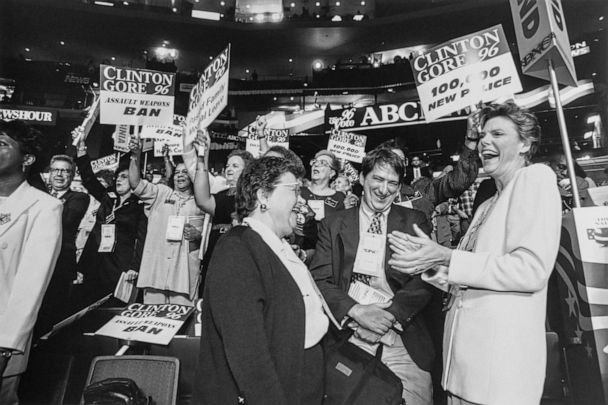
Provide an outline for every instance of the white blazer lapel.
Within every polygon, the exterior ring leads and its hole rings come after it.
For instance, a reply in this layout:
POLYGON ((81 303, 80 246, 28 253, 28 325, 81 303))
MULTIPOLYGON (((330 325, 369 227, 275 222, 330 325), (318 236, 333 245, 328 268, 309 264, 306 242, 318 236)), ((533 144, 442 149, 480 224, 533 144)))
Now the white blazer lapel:
POLYGON ((33 205, 38 201, 36 193, 32 192, 34 190, 25 180, 8 198, 0 207, 0 236, 7 232, 17 221, 17 219, 33 205))

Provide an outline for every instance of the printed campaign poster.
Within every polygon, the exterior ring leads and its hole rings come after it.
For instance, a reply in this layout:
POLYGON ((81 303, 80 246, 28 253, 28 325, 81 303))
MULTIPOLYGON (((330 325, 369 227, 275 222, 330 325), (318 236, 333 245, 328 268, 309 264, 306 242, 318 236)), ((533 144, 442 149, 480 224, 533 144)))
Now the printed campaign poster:
MULTIPOLYGON (((289 129, 276 129, 266 128, 264 132, 266 136, 268 147, 270 147, 277 145, 289 149, 289 129)), ((261 156, 260 146, 260 142, 258 139, 253 126, 249 126, 248 129, 249 133, 246 142, 246 150, 250 152, 256 158, 261 156)))
POLYGON ((361 163, 365 155, 366 136, 333 129, 330 134, 327 149, 335 154, 336 157, 339 158, 354 162, 361 163))
POLYGON ((446 115, 478 103, 492 101, 502 96, 509 96, 522 90, 520 80, 501 25, 497 25, 487 29, 452 40, 432 48, 414 57, 410 61, 421 103, 422 110, 427 121, 432 121, 446 115))
POLYGON ((190 93, 188 113, 186 119, 186 126, 185 135, 188 143, 192 142, 196 136, 197 130, 201 128, 207 128, 211 123, 222 111, 226 107, 228 100, 229 68, 230 58, 230 43, 205 69, 198 82, 190 93))
POLYGON ((114 132, 112 136, 114 143, 114 150, 121 152, 125 152, 125 153, 130 151, 129 145, 130 137, 130 129, 129 125, 117 125, 114 132))
POLYGON ((156 344, 167 345, 175 335, 192 312, 194 307, 172 304, 142 304, 134 303, 125 308, 120 314, 115 316, 95 333, 99 335, 103 335, 125 340, 131 340, 156 344))
POLYGON ((141 131, 140 136, 144 141, 149 140, 147 141, 153 140, 154 144, 153 148, 155 157, 163 156, 163 147, 168 144, 170 156, 183 154, 183 141, 182 139, 184 131, 185 117, 181 115, 174 115, 174 116, 172 125, 159 126, 144 126, 141 131))
POLYGON ((114 171, 118 167, 119 161, 118 163, 118 158, 116 154, 111 154, 92 161, 91 162, 91 167, 94 174, 102 170, 106 169, 114 171))
POLYGON ((608 207, 603 206, 601 207, 594 207, 574 208, 573 211, 580 249, 581 261, 586 262, 608 264, 608 207))
POLYGON ((174 108, 175 74, 172 73, 105 65, 100 65, 100 92, 101 102, 100 124, 155 125, 171 124, 173 118, 174 108))

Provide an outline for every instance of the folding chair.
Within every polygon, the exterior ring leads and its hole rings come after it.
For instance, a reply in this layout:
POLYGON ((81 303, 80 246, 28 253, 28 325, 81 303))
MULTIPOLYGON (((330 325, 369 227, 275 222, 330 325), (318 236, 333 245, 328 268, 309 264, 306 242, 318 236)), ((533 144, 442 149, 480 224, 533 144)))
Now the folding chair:
MULTIPOLYGON (((174 357, 135 355, 127 355, 123 356, 98 356, 93 359, 87 380, 86 385, 109 378, 119 377, 132 379, 146 396, 150 396, 155 405, 175 405, 177 401, 177 392, 180 364, 178 359, 174 357)), ((83 398, 80 405, 84 403, 83 398)))

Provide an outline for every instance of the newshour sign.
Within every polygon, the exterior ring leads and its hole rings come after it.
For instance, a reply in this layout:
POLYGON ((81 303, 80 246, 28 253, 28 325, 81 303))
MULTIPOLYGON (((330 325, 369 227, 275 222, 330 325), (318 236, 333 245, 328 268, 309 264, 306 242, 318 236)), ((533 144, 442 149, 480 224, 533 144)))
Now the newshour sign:
POLYGON ((431 121, 478 103, 492 101, 500 97, 514 94, 522 90, 516 67, 513 61, 507 41, 501 25, 496 26, 448 41, 423 52, 414 57, 410 61, 423 111, 427 121, 431 121))
POLYGON ((555 69, 558 83, 576 87, 577 80, 563 11, 560 0, 510 0, 510 4, 512 13, 522 69, 525 74, 550 81, 548 70, 548 60, 552 60, 555 69))
POLYGON ((101 101, 100 124, 153 125, 171 124, 173 120, 175 83, 175 74, 166 72, 105 65, 100 65, 100 95, 101 101))
POLYGON ((44 125, 51 126, 56 124, 57 116, 57 111, 45 109, 30 107, 0 106, 0 119, 5 121, 20 120, 33 125, 44 125))

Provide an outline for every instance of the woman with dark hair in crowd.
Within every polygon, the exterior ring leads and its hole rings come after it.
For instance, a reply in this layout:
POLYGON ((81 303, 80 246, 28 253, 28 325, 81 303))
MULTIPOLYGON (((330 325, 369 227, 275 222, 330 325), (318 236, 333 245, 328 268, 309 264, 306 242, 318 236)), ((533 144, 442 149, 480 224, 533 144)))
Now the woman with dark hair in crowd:
POLYGON ((198 156, 194 181, 194 193, 196 204, 206 213, 212 216, 212 225, 203 261, 204 269, 208 265, 211 253, 220 237, 238 223, 235 216, 235 198, 236 184, 244 169, 253 159, 252 154, 244 150, 233 150, 228 156, 225 169, 225 177, 228 188, 215 194, 211 194, 209 167, 210 139, 209 134, 206 130, 198 132, 194 144, 198 148, 204 149, 204 156, 198 156))
POLYGON ((0 404, 7 405, 19 404, 17 391, 21 375, 26 368, 34 325, 60 251, 61 237, 62 205, 61 201, 31 186, 28 182, 28 178, 40 179, 40 167, 44 167, 43 136, 39 131, 33 129, 22 121, 0 121, 0 393, 0 404))
MULTIPOLYGON (((76 161, 83 184, 87 190, 100 204, 96 214, 96 221, 86 243, 78 265, 78 270, 84 277, 84 304, 89 304, 110 293, 114 292, 116 285, 122 273, 126 271, 128 280, 134 280, 138 274, 144 243, 146 238, 147 220, 143 205, 133 193, 129 184, 129 162, 121 162, 111 182, 113 185, 109 190, 98 180, 98 176, 92 170, 90 158, 87 152, 85 142, 81 140, 77 148, 77 157, 76 161)), ((113 299, 110 304, 122 304, 113 299)))
POLYGON ((510 103, 488 105, 479 111, 480 132, 478 149, 485 172, 496 181, 497 193, 479 207, 470 226, 456 250, 438 245, 417 229, 418 237, 395 233, 389 236, 389 245, 394 253, 388 263, 395 269, 410 274, 422 274, 422 279, 444 290, 449 286, 450 300, 445 304, 447 312, 444 337, 444 370, 442 384, 448 392, 450 404, 539 404, 541 397, 546 366, 545 318, 548 279, 554 266, 559 246, 561 221, 560 197, 557 188, 555 174, 545 164, 530 164, 540 141, 540 128, 534 115, 510 103))
POLYGON ((306 267, 298 258, 284 239, 292 233, 296 223, 295 212, 301 181, 297 176, 298 169, 285 159, 265 156, 247 166, 237 184, 236 199, 237 217, 244 225, 234 227, 217 244, 210 264, 203 296, 201 349, 196 384, 199 388, 198 404, 227 404, 246 403, 250 405, 321 405, 323 397, 323 352, 319 343, 327 331, 329 321, 323 310, 323 301, 306 267))
POLYGON ((184 163, 178 163, 172 178, 174 188, 159 184, 153 184, 141 178, 140 163, 141 141, 135 137, 129 142, 132 153, 129 169, 129 183, 134 193, 143 202, 148 221, 147 233, 136 287, 144 289, 144 304, 155 304, 172 303, 184 305, 193 305, 198 295, 198 288, 200 280, 200 265, 199 252, 203 222, 203 213, 195 204, 192 183, 184 163))

